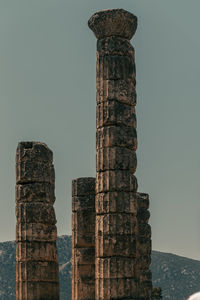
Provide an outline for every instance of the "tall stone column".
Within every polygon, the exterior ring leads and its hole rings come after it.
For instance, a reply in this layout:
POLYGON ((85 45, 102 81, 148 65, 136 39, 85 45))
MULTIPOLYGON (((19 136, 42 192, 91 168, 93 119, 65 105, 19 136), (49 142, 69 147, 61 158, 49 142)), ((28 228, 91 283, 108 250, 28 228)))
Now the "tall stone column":
POLYGON ((16 156, 16 219, 17 217, 16 234, 17 247, 16 254, 16 300, 59 300, 59 286, 58 261, 56 243, 57 238, 56 219, 53 206, 55 199, 54 191, 55 181, 55 176, 53 162, 53 153, 45 144, 37 142, 22 142, 18 144, 16 156))
POLYGON ((82 178, 77 178, 72 181, 72 300, 95 300, 95 178, 87 177, 82 178))
POLYGON ((140 272, 135 268, 138 261, 137 238, 138 230, 137 207, 136 203, 137 180, 134 175, 137 163, 136 153, 137 145, 136 120, 135 107, 136 103, 135 76, 135 66, 134 49, 130 43, 130 40, 136 31, 137 25, 137 18, 132 14, 122 9, 112 9, 98 12, 91 17, 88 23, 89 27, 94 33, 97 38, 97 63, 96 70, 97 100, 96 163, 96 236, 95 240, 96 250, 96 259, 95 263, 96 273, 96 300, 119 299, 148 299, 150 298, 141 296, 140 272))

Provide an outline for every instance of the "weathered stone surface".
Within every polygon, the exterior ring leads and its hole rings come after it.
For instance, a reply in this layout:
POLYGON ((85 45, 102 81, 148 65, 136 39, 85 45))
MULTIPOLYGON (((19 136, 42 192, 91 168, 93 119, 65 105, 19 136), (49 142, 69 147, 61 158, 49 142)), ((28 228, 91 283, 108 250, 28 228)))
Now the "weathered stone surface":
POLYGON ((84 178, 77 178, 72 181, 72 250, 72 300, 95 300, 95 178, 86 177, 84 178))
POLYGON ((95 195, 89 195, 85 196, 76 196, 72 197, 72 212, 74 212, 84 210, 93 210, 94 212, 95 204, 95 195))
POLYGON ((29 282, 17 281, 16 284, 16 299, 33 300, 57 300, 59 299, 57 295, 59 295, 59 283, 57 282, 29 282))
POLYGON ((97 57, 98 60, 96 72, 97 72, 97 77, 101 79, 102 80, 125 80, 130 79, 134 80, 136 71, 135 68, 135 64, 133 58, 134 57, 126 56, 114 55, 110 55, 108 56, 101 56, 97 57))
POLYGON ((135 107, 123 103, 116 100, 110 100, 110 101, 100 103, 102 104, 97 105, 97 128, 108 126, 116 125, 119 126, 131 127, 136 128, 136 120, 135 107))
POLYGON ((135 193, 125 192, 117 191, 119 192, 112 192, 100 193, 96 195, 96 212, 97 214, 118 213, 132 213, 136 215, 136 213, 135 196, 134 198, 135 193))
MULTIPOLYGON (((144 269, 146 273, 147 269, 149 272, 149 268, 151 263, 151 259, 150 255, 138 255, 138 257, 136 259, 136 270, 138 269, 142 270, 144 269)), ((140 270, 140 276, 142 272, 140 270)))
MULTIPOLYGON (((149 240, 150 242, 150 238, 145 237, 141 236, 138 235, 137 237, 137 241, 138 247, 137 245, 138 252, 139 254, 139 250, 141 250, 143 246, 144 248, 145 252, 146 251, 145 249, 148 247, 146 246, 150 244, 149 240)), ((144 254, 145 256, 145 253, 144 254)))
POLYGON ((72 236, 73 246, 76 248, 89 248, 94 247, 95 239, 95 216, 94 212, 89 211, 79 211, 77 215, 77 213, 73 213, 72 218, 72 236))
POLYGON ((77 231, 80 235, 85 235, 90 236, 94 235, 94 234, 95 214, 94 209, 92 210, 84 210, 78 211, 75 213, 73 213, 72 220, 72 227, 73 231, 77 231))
POLYGON ((142 209, 138 209, 137 216, 139 224, 140 223, 147 223, 150 217, 150 214, 148 210, 141 208, 142 209))
POLYGON ((96 234, 104 236, 105 235, 113 234, 130 235, 135 235, 136 231, 136 221, 133 214, 123 213, 113 213, 111 214, 97 215, 96 220, 96 234))
POLYGON ((98 40, 99 39, 110 36, 118 36, 123 37, 130 40, 134 34, 137 28, 137 17, 125 10, 121 9, 108 9, 110 10, 106 10, 100 11, 96 13, 89 19, 88 24, 89 27, 94 33, 98 40))
POLYGON ((119 55, 126 56, 132 56, 132 58, 134 58, 134 54, 135 52, 133 47, 127 39, 119 37, 114 36, 110 36, 102 39, 97 40, 97 51, 99 56, 103 56, 116 55, 121 56, 119 55))
POLYGON ((82 178, 77 178, 72 181, 72 196, 79 196, 95 195, 95 178, 91 177, 80 177, 82 178))
POLYGON ((142 300, 145 299, 151 299, 152 291, 152 280, 151 280, 144 282, 140 283, 140 296, 139 300, 142 299, 142 300))
POLYGON ((83 248, 87 248, 85 247, 91 248, 89 247, 94 247, 95 243, 95 238, 94 234, 87 234, 89 233, 82 234, 78 233, 75 229, 75 231, 72 231, 73 239, 73 240, 74 247, 83 248))
POLYGON ((55 182, 55 176, 53 164, 53 155, 51 150, 43 143, 31 142, 23 142, 18 145, 16 157, 16 216, 17 220, 16 233, 17 246, 16 253, 16 300, 59 300, 58 260, 57 258, 56 239, 57 241, 56 219, 53 204, 55 200, 54 190, 55 182))
POLYGON ((136 84, 135 78, 123 80, 119 79, 120 80, 103 80, 99 78, 97 78, 97 104, 103 103, 104 102, 108 102, 112 100, 116 100, 125 104, 135 106, 137 97, 136 92, 135 86, 136 84))
POLYGON ((16 185, 16 201, 19 202, 50 202, 52 205, 55 201, 54 188, 54 185, 49 183, 45 183, 44 182, 40 183, 20 184, 16 185))
POLYGON ((37 142, 22 142, 18 144, 16 155, 16 179, 17 183, 21 183, 46 182, 53 183, 55 179, 55 175, 54 168, 52 163, 53 157, 52 151, 45 144, 37 142))
POLYGON ((129 41, 131 37, 135 32, 138 18, 119 9, 98 12, 89 19, 89 25, 98 39, 97 44, 97 63, 96 67, 97 97, 96 147, 97 151, 96 160, 97 169, 96 182, 96 222, 95 237, 96 277, 95 300, 150 300, 152 287, 151 278, 148 274, 150 264, 151 236, 151 229, 148 224, 149 214, 148 210, 149 202, 148 195, 137 193, 137 180, 133 175, 136 169, 137 161, 135 152, 137 148, 136 117, 135 113, 136 97, 136 75, 134 50, 129 41))
POLYGON ((81 279, 86 282, 87 280, 87 282, 91 282, 91 280, 94 280, 95 274, 95 266, 94 262, 92 265, 91 263, 87 265, 85 264, 76 264, 76 279, 77 281, 81 279))
POLYGON ((151 280, 152 279, 152 275, 151 271, 147 270, 149 271, 142 271, 141 274, 141 278, 140 276, 141 281, 146 282, 151 280))
POLYGON ((136 277, 138 278, 140 290, 139 293, 140 297, 146 297, 147 299, 151 299, 152 287, 152 278, 150 269, 151 259, 151 228, 149 224, 148 225, 148 220, 150 215, 148 210, 149 204, 149 198, 147 194, 136 193, 136 197, 137 217, 136 234, 137 238, 136 245, 136 268, 135 266, 136 273, 136 277))
POLYGON ((74 251, 74 256, 76 260, 76 264, 79 265, 85 265, 94 264, 94 261, 95 251, 94 247, 90 248, 75 248, 74 251))
POLYGON ((18 145, 16 153, 16 162, 25 161, 32 161, 45 162, 51 164, 53 161, 53 154, 46 144, 39 142, 20 142, 18 145))
POLYGON ((58 280, 58 264, 57 262, 49 261, 29 261, 25 262, 21 261, 16 263, 16 267, 18 271, 17 273, 18 275, 17 281, 24 281, 49 282, 57 282, 58 280))
POLYGON ((23 262, 30 261, 57 261, 57 255, 56 242, 45 242, 47 243, 41 242, 28 242, 30 243, 23 242, 19 242, 17 243, 16 254, 16 260, 19 261, 25 261, 23 262))
POLYGON ((149 256, 151 255, 152 243, 150 238, 148 239, 144 238, 140 238, 139 240, 138 238, 137 246, 138 256, 149 255, 149 256))
POLYGON ((152 290, 152 278, 151 271, 149 269, 149 265, 148 265, 146 270, 145 271, 141 270, 138 272, 139 284, 138 284, 140 289, 139 290, 139 294, 140 298, 138 299, 153 299, 151 298, 152 290))
POLYGON ((148 271, 141 271, 140 276, 140 283, 141 289, 140 296, 147 297, 148 300, 151 296, 152 288, 152 276, 151 271, 147 270, 148 271))
POLYGON ((19 184, 23 184, 35 182, 41 182, 54 183, 55 179, 55 173, 53 165, 45 162, 32 161, 26 160, 28 161, 20 161, 20 162, 16 164, 16 182, 19 184))
POLYGON ((96 188, 97 195, 98 193, 113 192, 118 191, 123 192, 121 191, 128 192, 136 192, 138 187, 137 180, 137 178, 128 171, 124 170, 120 170, 112 171, 113 170, 109 171, 101 172, 97 173, 96 188))
POLYGON ((135 257, 136 255, 136 241, 135 236, 131 235, 120 235, 112 234, 114 235, 108 234, 110 235, 106 235, 102 236, 98 235, 96 237, 96 258, 117 256, 122 257, 135 257))
POLYGON ((17 223, 16 228, 16 240, 17 242, 24 241, 30 242, 34 241, 43 242, 53 242, 57 240, 57 229, 55 225, 46 224, 36 223, 17 223))
POLYGON ((97 279, 102 278, 134 278, 135 274, 135 261, 133 258, 123 257, 110 257, 106 258, 96 258, 96 277, 97 279))
POLYGON ((133 196, 135 197, 135 202, 137 206, 137 208, 148 209, 149 207, 149 195, 144 193, 137 193, 133 196))
POLYGON ((96 168, 97 172, 111 170, 129 170, 130 173, 134 174, 136 170, 137 164, 137 158, 136 153, 132 150, 126 148, 120 147, 106 147, 108 148, 103 148, 99 149, 96 153, 96 168))
POLYGON ((80 279, 75 282, 75 286, 74 295, 72 299, 83 300, 94 300, 95 298, 95 289, 94 280, 88 281, 89 280, 85 280, 87 281, 83 280, 80 279))
POLYGON ((151 237, 151 227, 150 225, 146 223, 141 223, 143 224, 139 224, 138 227, 137 233, 140 237, 149 238, 151 237))
POLYGON ((135 299, 133 300, 137 299, 138 291, 138 286, 137 281, 133 278, 114 278, 108 279, 105 278, 101 279, 97 279, 97 283, 96 281, 97 286, 96 290, 98 291, 98 294, 96 294, 97 299, 104 300, 110 300, 108 299, 117 300, 126 300, 131 299, 129 300, 135 299))
POLYGON ((136 151, 137 147, 137 136, 136 129, 131 127, 108 126, 107 126, 97 129, 96 138, 96 144, 97 150, 101 148, 110 147, 125 147, 134 151, 136 151))
POLYGON ((19 203, 16 208, 16 214, 17 222, 20 223, 39 223, 55 225, 56 223, 55 211, 52 205, 47 203, 32 203, 28 202, 30 203, 19 203))
POLYGON ((147 210, 149 206, 149 199, 147 194, 141 194, 145 196, 140 197, 141 193, 129 192, 118 191, 114 192, 108 192, 100 193, 96 195, 96 212, 97 214, 118 213, 131 213, 137 216, 141 214, 141 217, 137 218, 139 222, 141 220, 142 223, 144 223, 143 221, 147 220, 149 216, 149 212, 145 210, 147 210), (138 198, 139 200, 139 206, 138 203, 138 198), (143 211, 144 213, 144 219, 143 216, 143 211))

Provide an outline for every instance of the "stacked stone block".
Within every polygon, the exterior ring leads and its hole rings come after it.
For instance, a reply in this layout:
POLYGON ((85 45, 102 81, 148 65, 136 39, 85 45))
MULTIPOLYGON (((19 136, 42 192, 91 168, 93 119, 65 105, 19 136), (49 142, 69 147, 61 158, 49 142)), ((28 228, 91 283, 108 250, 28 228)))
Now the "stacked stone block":
POLYGON ((57 238, 56 219, 53 206, 55 199, 54 189, 55 183, 55 176, 53 162, 53 156, 52 152, 45 144, 37 142, 22 142, 18 144, 16 156, 16 216, 17 220, 16 229, 16 239, 17 243, 16 256, 16 300, 59 300, 59 286, 58 263, 56 243, 57 238))
POLYGON ((89 26, 94 32, 98 39, 97 44, 97 126, 96 141, 97 157, 96 164, 97 168, 96 187, 96 299, 120 299, 129 298, 133 296, 137 288, 134 276, 134 265, 136 254, 136 245, 135 232, 136 226, 133 213, 130 209, 130 192, 136 192, 137 188, 137 181, 133 174, 136 168, 136 156, 135 152, 137 147, 136 122, 135 109, 136 98, 135 89, 135 73, 134 50, 124 32, 119 34, 114 31, 128 18, 136 28, 136 18, 128 13, 121 10, 110 10, 97 13, 89 20, 89 26), (124 198, 128 206, 121 205, 124 198))
MULTIPOLYGON (((95 244, 96 249, 95 268, 95 293, 96 300, 119 299, 150 299, 142 292, 143 286, 147 285, 147 273, 143 263, 144 256, 140 256, 141 252, 139 243, 143 236, 144 227, 136 204, 137 186, 137 180, 134 175, 137 164, 136 152, 137 146, 136 119, 135 107, 136 103, 136 89, 134 47, 129 43, 137 28, 137 17, 122 9, 100 11, 89 19, 88 25, 97 38, 97 56, 96 79, 97 91, 96 148, 97 152, 96 157, 96 221, 95 244), (138 270, 135 266, 139 262, 138 270)), ((149 287, 149 296, 151 288, 149 287)))
POLYGON ((140 193, 136 193, 134 196, 134 201, 136 208, 136 217, 137 221, 136 230, 136 262, 135 267, 136 277, 138 280, 139 289, 138 293, 139 299, 151 299, 152 293, 152 275, 150 270, 151 258, 151 228, 148 222, 150 215, 148 210, 149 206, 149 198, 148 194, 140 193))
POLYGON ((95 178, 86 177, 84 178, 77 178, 72 181, 72 300, 95 300, 95 178))

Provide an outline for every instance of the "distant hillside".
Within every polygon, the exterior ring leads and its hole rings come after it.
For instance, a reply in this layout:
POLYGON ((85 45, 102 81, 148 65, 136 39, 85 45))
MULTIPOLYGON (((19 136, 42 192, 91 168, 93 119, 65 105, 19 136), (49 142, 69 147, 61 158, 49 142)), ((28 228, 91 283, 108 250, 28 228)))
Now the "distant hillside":
POLYGON ((170 299, 171 300, 186 300, 188 296, 189 296, 195 292, 200 291, 200 261, 195 260, 191 259, 168 253, 159 252, 154 250, 152 253, 152 264, 151 266, 153 278, 153 285, 162 287, 163 292, 164 300, 170 299))
MULTIPOLYGON (((200 290, 200 261, 190 259, 171 254, 153 251, 152 256, 152 265, 151 267, 153 275, 153 285, 162 287, 164 300, 170 299, 171 300, 186 300, 188 296, 197 291, 200 290)), ((0 300, 15 300, 15 242, 5 242, 0 244, 0 300)), ((61 300, 71 300, 71 236, 61 236, 58 240, 58 244, 60 276, 60 284, 61 300)))

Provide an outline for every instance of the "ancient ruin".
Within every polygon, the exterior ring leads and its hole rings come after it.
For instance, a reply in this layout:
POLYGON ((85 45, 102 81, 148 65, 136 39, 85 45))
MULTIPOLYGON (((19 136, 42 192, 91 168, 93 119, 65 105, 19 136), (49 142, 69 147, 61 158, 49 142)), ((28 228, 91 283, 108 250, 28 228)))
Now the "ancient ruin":
MULTIPOLYGON (((99 11, 91 17, 88 24, 97 38, 97 63, 96 72, 97 94, 96 123, 96 178, 87 177, 74 179, 72 183, 72 300, 147 300, 161 298, 161 290, 154 290, 156 297, 152 296, 152 282, 150 269, 151 257, 151 229, 148 223, 150 215, 149 210, 149 195, 137 192, 138 186, 137 179, 134 174, 137 166, 136 150, 137 146, 136 117, 136 88, 135 59, 134 49, 130 41, 137 28, 137 17, 122 9, 99 11)), ((56 244, 57 236, 55 212, 53 206, 55 199, 54 191, 55 183, 55 177, 52 152, 45 144, 37 142, 23 142, 18 145, 16 157, 16 215, 17 219, 16 234, 17 245, 16 258, 17 262, 16 271, 16 300, 59 300, 58 262, 56 244)))
MULTIPOLYGON (((129 42, 137 29, 137 18, 132 14, 122 9, 99 11, 91 17, 88 24, 97 38, 97 60, 96 73, 97 95, 96 124, 96 192, 95 205, 96 215, 95 226, 91 221, 87 228, 87 217, 83 218, 82 213, 79 220, 74 208, 74 197, 73 201, 73 210, 76 215, 73 219, 73 270, 72 289, 76 290, 79 277, 75 270, 81 267, 76 265, 79 257, 74 241, 80 239, 75 235, 80 235, 81 245, 87 238, 92 240, 92 225, 94 229, 95 244, 90 244, 95 250, 95 293, 91 294, 80 288, 76 297, 74 291, 72 299, 81 300, 91 299, 102 300, 121 299, 144 300, 151 299, 152 293, 152 285, 150 268, 151 256, 151 229, 148 223, 150 215, 148 210, 149 204, 148 194, 137 193, 138 183, 134 175, 137 164, 136 151, 137 147, 136 116, 135 110, 136 100, 136 82, 134 49, 129 42), (80 223, 81 225, 79 231, 76 227, 80 223)), ((92 203, 85 197, 79 208, 84 207, 89 220, 94 214, 91 210, 92 203)), ((80 187, 77 180, 73 182, 77 189, 85 189, 85 182, 80 180, 80 187)), ((91 265, 94 259, 91 257, 91 265)), ((91 273, 93 276, 93 267, 91 273)))
POLYGON ((134 175, 137 164, 136 152, 137 146, 136 119, 135 107, 136 103, 136 80, 134 47, 129 43, 137 28, 137 17, 122 9, 99 11, 91 17, 88 23, 89 27, 94 33, 97 39, 96 72, 97 93, 96 146, 96 221, 95 244, 96 251, 95 262, 95 300, 118 299, 150 299, 152 291, 151 274, 149 269, 151 260, 151 231, 148 221, 150 215, 148 211, 149 200, 146 194, 137 193, 138 183, 134 175))
POLYGON ((16 300, 59 300, 59 288, 58 265, 56 242, 57 238, 56 219, 53 206, 55 199, 54 191, 55 181, 55 176, 53 162, 53 156, 52 152, 45 144, 37 142, 20 142, 17 148, 16 159, 16 219, 17 217, 16 234, 17 247, 16 254, 16 300))

